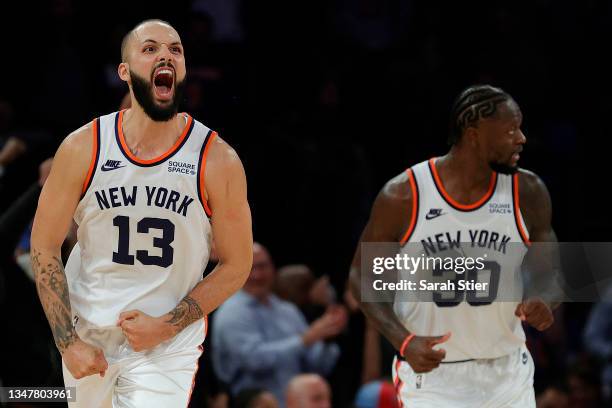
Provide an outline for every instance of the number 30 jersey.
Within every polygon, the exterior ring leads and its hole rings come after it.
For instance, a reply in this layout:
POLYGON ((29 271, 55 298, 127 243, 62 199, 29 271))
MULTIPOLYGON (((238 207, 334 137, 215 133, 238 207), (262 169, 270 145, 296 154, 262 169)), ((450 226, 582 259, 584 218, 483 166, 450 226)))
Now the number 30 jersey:
POLYGON ((395 299, 394 310, 407 329, 419 336, 436 336, 451 332, 451 337, 447 342, 436 347, 446 349, 446 362, 501 357, 517 350, 526 341, 521 322, 513 313, 521 297, 522 285, 521 266, 529 241, 519 204, 518 175, 505 175, 492 172, 488 192, 477 202, 467 205, 456 202, 445 190, 436 168, 436 158, 416 165, 407 170, 413 198, 413 209, 409 228, 402 240, 402 253, 412 257, 427 257, 434 258, 459 257, 465 259, 482 257, 470 272, 444 269, 434 263, 411 274, 401 270, 401 278, 416 282, 415 288, 426 294, 423 301, 416 301, 415 291, 404 291, 395 299), (466 286, 470 281, 487 283, 486 289, 478 290, 473 286, 466 286), (426 284, 442 282, 440 286, 426 284), (453 286, 444 284, 452 281, 453 286))
MULTIPOLYGON (((209 146, 217 134, 185 113, 180 115, 184 120, 184 130, 170 150, 155 159, 142 160, 133 155, 128 149, 122 128, 123 111, 96 118, 92 125, 94 144, 91 164, 83 189, 83 195, 73 216, 78 226, 78 242, 66 265, 72 310, 81 324, 100 329, 115 327, 121 312, 136 309, 155 317, 168 313, 188 294, 201 279, 209 258, 211 243, 210 211, 204 196, 204 170, 209 146)), ((204 340, 205 322, 201 319, 184 330, 193 334, 192 339, 196 346, 204 340)))

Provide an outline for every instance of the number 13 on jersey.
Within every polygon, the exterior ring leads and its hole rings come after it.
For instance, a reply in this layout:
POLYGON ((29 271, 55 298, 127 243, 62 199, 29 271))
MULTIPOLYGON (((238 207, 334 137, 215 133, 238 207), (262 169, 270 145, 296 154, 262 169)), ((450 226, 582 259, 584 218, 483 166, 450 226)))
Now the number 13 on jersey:
POLYGON ((154 265, 166 268, 173 263, 174 249, 171 245, 174 240, 175 234, 175 225, 168 219, 145 217, 138 221, 137 226, 137 234, 148 234, 151 229, 162 230, 162 237, 152 237, 152 243, 154 247, 161 249, 161 256, 154 255, 150 255, 148 251, 137 249, 135 252, 135 256, 131 254, 130 241, 130 217, 117 215, 113 220, 113 225, 118 228, 119 233, 118 237, 117 252, 113 252, 112 257, 113 262, 128 265, 134 265, 134 257, 144 265, 154 265))

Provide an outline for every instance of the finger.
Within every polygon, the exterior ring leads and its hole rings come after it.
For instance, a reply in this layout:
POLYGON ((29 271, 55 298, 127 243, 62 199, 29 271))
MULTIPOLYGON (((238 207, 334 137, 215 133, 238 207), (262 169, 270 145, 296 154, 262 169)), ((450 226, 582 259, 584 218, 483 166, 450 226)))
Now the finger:
POLYGON ((137 310, 129 310, 131 311, 127 311, 120 313, 119 318, 119 322, 123 321, 124 320, 130 320, 135 318, 141 313, 137 310))
POLYGON ((443 349, 436 350, 432 349, 422 355, 428 361, 433 363, 436 362, 436 363, 442 361, 445 357, 447 352, 443 349))
MULTIPOLYGON (((515 310, 515 316, 519 317, 524 316, 523 308, 523 304, 521 303, 519 304, 518 304, 515 310)), ((523 320, 522 318, 521 320, 523 320)))
POLYGON ((539 310, 539 305, 537 302, 529 301, 524 305, 523 309, 523 313, 527 316, 528 316, 535 313, 539 310))
POLYGON ((120 326, 123 332, 123 333, 127 335, 127 333, 131 332, 132 326, 131 321, 125 320, 121 322, 119 326, 120 326))
POLYGON ((448 332, 442 336, 438 336, 430 338, 429 343, 432 347, 434 345, 443 343, 447 341, 451 336, 451 332, 448 332))

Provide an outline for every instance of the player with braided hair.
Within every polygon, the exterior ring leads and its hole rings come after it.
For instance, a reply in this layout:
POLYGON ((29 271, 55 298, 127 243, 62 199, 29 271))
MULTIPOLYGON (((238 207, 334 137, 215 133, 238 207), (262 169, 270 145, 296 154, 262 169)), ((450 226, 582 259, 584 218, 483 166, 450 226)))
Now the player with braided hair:
MULTIPOLYGON (((545 186, 536 174, 519 168, 518 163, 526 138, 521 129, 522 113, 516 101, 501 89, 486 84, 467 88, 460 93, 452 107, 449 142, 451 150, 445 155, 416 164, 388 182, 377 197, 356 252, 351 271, 351 287, 365 314, 398 351, 393 367, 393 374, 400 405, 410 407, 535 407, 533 384, 533 362, 526 347, 522 321, 542 331, 553 323, 552 304, 539 298, 531 297, 512 299, 498 298, 498 289, 507 281, 521 283, 521 264, 533 241, 556 242, 551 223, 551 199, 545 186), (486 264, 490 287, 486 294, 467 290, 455 291, 450 298, 433 292, 432 301, 408 302, 395 298, 393 302, 368 302, 363 299, 362 284, 369 276, 361 269, 362 243, 383 242, 400 242, 400 253, 427 252, 430 247, 442 252, 451 248, 468 252, 476 237, 485 247, 494 248, 502 241, 514 246, 514 251, 491 251, 486 264)), ((421 268, 416 274, 438 276, 437 271, 421 268)), ((460 274, 450 269, 449 275, 460 274)))

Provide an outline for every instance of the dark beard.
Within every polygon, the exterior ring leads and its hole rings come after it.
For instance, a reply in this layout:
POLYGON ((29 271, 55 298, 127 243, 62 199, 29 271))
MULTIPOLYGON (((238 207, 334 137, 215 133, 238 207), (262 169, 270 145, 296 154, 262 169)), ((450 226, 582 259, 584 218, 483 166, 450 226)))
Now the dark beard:
POLYGON ((498 173, 507 175, 511 175, 515 174, 518 170, 518 166, 511 166, 497 162, 490 161, 489 164, 490 168, 494 171, 498 173))
POLYGON ((183 95, 185 83, 185 78, 183 81, 174 83, 174 94, 172 100, 168 105, 162 106, 156 104, 153 96, 152 83, 141 77, 130 70, 133 94, 136 100, 143 109, 146 114, 154 121, 159 122, 164 122, 168 121, 174 117, 178 111, 178 107, 183 95))

